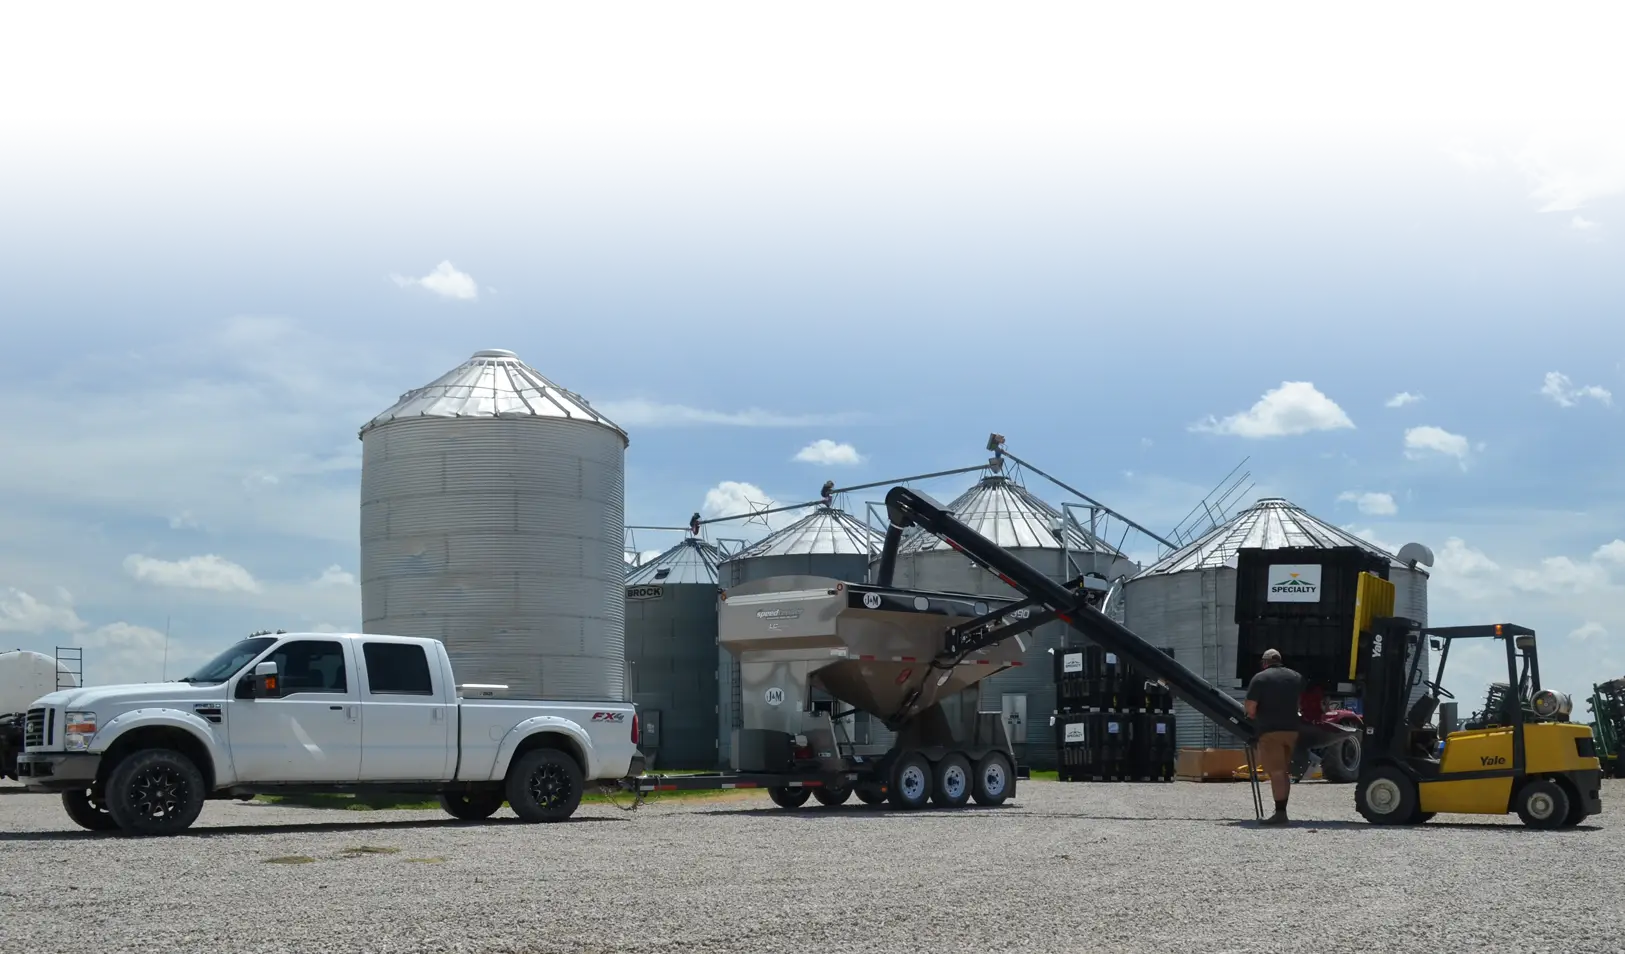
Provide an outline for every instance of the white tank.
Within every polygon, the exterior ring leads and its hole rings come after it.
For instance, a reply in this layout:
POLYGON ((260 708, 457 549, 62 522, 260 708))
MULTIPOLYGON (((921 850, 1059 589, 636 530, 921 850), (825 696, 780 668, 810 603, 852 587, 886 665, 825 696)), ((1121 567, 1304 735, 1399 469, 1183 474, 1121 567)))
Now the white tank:
POLYGON ((31 651, 18 650, 0 653, 0 714, 26 711, 34 701, 45 695, 57 691, 59 685, 64 688, 78 687, 77 677, 51 656, 31 651))

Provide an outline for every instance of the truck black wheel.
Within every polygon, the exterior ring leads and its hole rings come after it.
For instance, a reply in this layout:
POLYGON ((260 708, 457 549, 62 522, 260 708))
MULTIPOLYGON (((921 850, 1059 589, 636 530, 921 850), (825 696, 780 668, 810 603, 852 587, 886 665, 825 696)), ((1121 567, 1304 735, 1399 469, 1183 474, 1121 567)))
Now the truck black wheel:
POLYGON ((1369 773, 1356 784, 1355 799, 1357 811, 1370 823, 1381 825, 1408 824, 1417 815, 1419 794, 1413 781, 1401 771, 1391 766, 1383 766, 1369 773))
POLYGON ((923 808, 931 798, 933 786, 933 767, 923 754, 910 751, 899 756, 893 764, 891 773, 889 799, 894 807, 911 810, 923 808))
POLYGON ((864 804, 873 806, 884 803, 888 796, 880 785, 860 785, 855 788, 856 797, 864 804))
POLYGON ((987 753, 975 763, 971 795, 978 805, 995 806, 1003 803, 1010 797, 1014 775, 1010 760, 1004 753, 996 751, 987 753))
POLYGON ((64 808, 71 820, 85 829, 93 831, 109 831, 118 829, 118 824, 112 817, 101 800, 92 798, 88 790, 72 790, 63 792, 61 797, 64 808))
MULTIPOLYGON (((1321 751, 1322 778, 1329 783, 1347 784, 1357 782, 1359 775, 1363 741, 1360 735, 1354 734, 1347 739, 1325 747, 1321 751)), ((1353 728, 1358 728, 1348 721, 1340 724, 1353 728)))
POLYGON ((441 793, 439 800, 443 810, 454 817, 462 820, 477 821, 486 819, 499 810, 505 799, 501 792, 441 793))
POLYGON ((805 787, 773 786, 768 789, 769 796, 777 806, 786 809, 797 809, 804 805, 812 795, 811 790, 805 787))
POLYGON ((571 756, 557 749, 544 747, 530 750, 516 759, 509 771, 506 786, 507 802, 521 820, 532 823, 559 822, 571 817, 579 805, 583 792, 583 776, 581 768, 571 756))
POLYGON ((840 787, 821 787, 813 790, 813 795, 822 805, 832 807, 844 804, 852 794, 853 790, 849 785, 840 787))
POLYGON ((203 776, 191 759, 177 751, 166 749, 148 749, 133 752, 117 763, 108 776, 104 794, 105 804, 111 817, 124 832, 136 835, 167 835, 179 833, 191 826, 201 812, 205 799, 203 776))
POLYGON ((961 753, 951 753, 936 764, 933 782, 932 801, 941 806, 951 808, 962 807, 970 800, 973 786, 973 772, 969 759, 961 753))
POLYGON ((1562 827, 1570 811, 1571 800, 1566 790, 1553 780, 1542 778, 1528 780, 1519 790, 1515 802, 1517 814, 1526 826, 1539 829, 1553 829, 1562 827))

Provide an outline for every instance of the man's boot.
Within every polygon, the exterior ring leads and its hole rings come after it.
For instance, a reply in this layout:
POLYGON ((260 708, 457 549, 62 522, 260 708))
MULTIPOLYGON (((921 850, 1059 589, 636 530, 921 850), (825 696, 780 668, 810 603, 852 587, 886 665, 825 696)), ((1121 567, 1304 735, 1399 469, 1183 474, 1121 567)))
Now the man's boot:
POLYGON ((1275 805, 1275 813, 1271 816, 1265 819, 1261 824, 1277 826, 1283 826, 1288 824, 1288 818, 1286 809, 1287 803, 1285 800, 1276 800, 1275 805))

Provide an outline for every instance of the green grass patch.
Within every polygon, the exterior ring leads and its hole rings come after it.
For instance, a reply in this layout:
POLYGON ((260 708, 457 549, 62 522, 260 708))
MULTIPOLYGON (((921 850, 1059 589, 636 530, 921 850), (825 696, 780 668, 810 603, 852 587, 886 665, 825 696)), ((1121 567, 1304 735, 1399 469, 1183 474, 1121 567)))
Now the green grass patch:
POLYGON ((377 854, 393 854, 398 853, 402 850, 397 847, 359 846, 354 846, 343 849, 344 854, 352 857, 364 855, 377 854))
MULTIPOLYGON (((437 799, 414 794, 391 795, 387 794, 313 793, 309 794, 257 795, 254 801, 283 807, 359 811, 393 810, 398 811, 440 811, 441 807, 437 799)), ((645 804, 661 801, 691 801, 733 796, 744 790, 703 790, 699 791, 649 793, 645 798, 645 804)), ((580 804, 630 804, 634 796, 629 792, 619 792, 612 796, 605 796, 594 791, 583 795, 580 804)), ((699 772, 670 772, 661 774, 676 775, 704 774, 699 772)))
POLYGON ((1030 780, 1060 781, 1058 771, 1053 770, 1043 771, 1034 770, 1030 772, 1030 780))
POLYGON ((304 864, 313 863, 315 859, 309 856, 282 856, 265 859, 266 863, 273 864, 304 864))

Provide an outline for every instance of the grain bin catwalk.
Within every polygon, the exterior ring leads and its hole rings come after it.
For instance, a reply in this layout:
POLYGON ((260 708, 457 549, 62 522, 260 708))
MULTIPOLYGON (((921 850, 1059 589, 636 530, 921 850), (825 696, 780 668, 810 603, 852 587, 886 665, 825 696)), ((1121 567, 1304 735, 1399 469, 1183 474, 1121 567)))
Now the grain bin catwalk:
POLYGON ((625 564, 622 553, 625 433, 577 395, 531 369, 509 350, 481 350, 446 374, 406 395, 359 430, 362 443, 361 542, 363 632, 441 638, 459 674, 473 681, 508 685, 517 696, 563 700, 624 700, 625 564))

